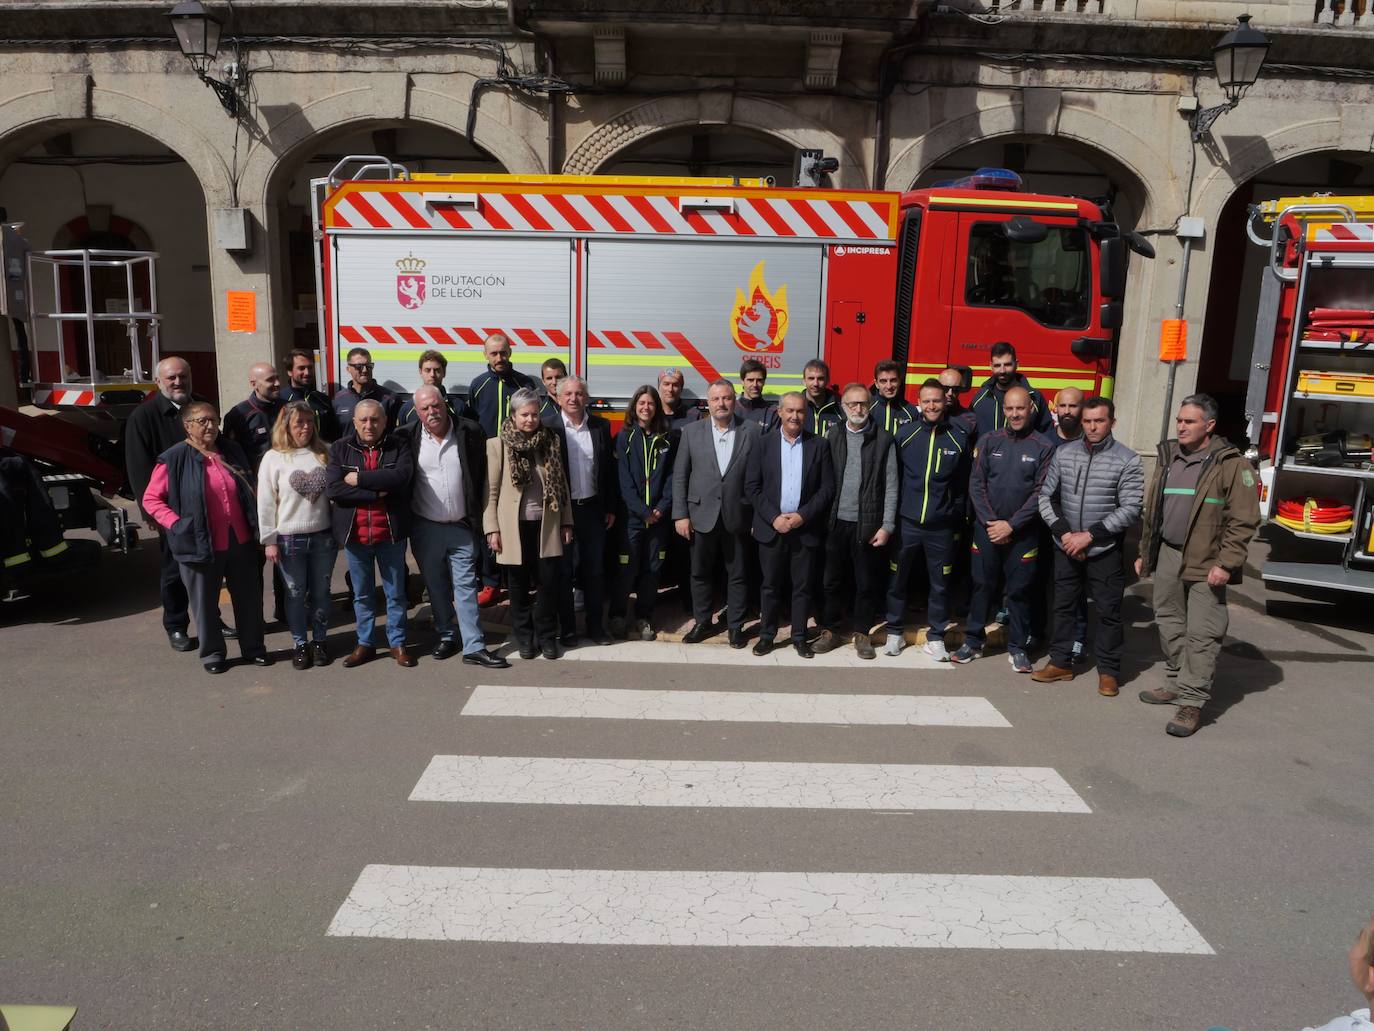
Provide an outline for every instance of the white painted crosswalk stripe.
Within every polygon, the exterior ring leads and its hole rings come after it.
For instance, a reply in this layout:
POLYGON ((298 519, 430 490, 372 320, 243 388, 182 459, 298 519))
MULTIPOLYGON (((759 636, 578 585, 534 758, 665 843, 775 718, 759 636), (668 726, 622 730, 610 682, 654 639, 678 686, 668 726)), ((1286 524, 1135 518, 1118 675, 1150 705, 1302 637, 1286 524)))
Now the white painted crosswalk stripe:
POLYGON ((501 868, 369 865, 363 871, 329 927, 329 935, 397 939, 609 945, 1015 949, 1212 954, 1212 948, 1151 879, 922 874, 509 869, 501 868))
POLYGON ((863 810, 937 810, 1088 813, 1092 810, 1056 771, 1044 767, 666 760, 435 755, 409 797, 411 801, 564 805, 840 809, 863 810))
POLYGON ((462 710, 462 715, 543 718, 621 719, 859 725, 981 727, 1010 728, 1010 723, 986 698, 976 697, 714 691, 481 685, 475 688, 462 710))
POLYGON ((627 641, 605 646, 582 646, 567 650, 560 661, 586 662, 591 661, 652 663, 682 665, 720 664, 730 666, 741 676, 747 676, 751 669, 786 668, 818 669, 827 668, 853 668, 872 672, 926 670, 934 672, 950 672, 951 664, 937 662, 916 646, 907 647, 898 657, 881 655, 875 660, 860 659, 852 648, 847 647, 805 659, 798 655, 789 643, 782 641, 769 655, 758 657, 747 651, 739 651, 722 644, 705 644, 687 645, 664 641, 627 641))

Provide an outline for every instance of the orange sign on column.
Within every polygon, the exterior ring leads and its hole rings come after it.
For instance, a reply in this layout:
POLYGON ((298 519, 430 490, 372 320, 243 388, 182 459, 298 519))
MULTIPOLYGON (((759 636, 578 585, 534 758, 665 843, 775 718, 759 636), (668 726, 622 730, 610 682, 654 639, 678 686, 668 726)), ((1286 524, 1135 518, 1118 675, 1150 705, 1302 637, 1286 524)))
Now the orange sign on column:
POLYGON ((241 332, 252 333, 256 332, 256 294, 251 291, 231 291, 226 292, 227 327, 230 332, 241 332))
POLYGON ((1187 321, 1182 319, 1162 320, 1161 327, 1159 357, 1160 361, 1185 361, 1187 356, 1187 321))

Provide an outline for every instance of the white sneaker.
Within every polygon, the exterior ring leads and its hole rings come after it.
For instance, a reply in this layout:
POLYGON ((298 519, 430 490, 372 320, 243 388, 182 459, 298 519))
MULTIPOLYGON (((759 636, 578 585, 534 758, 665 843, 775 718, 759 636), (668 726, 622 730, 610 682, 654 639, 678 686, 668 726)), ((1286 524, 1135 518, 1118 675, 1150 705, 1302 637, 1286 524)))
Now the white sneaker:
POLYGON ((889 656, 899 656, 905 645, 905 641, 903 635, 898 633, 889 633, 886 638, 886 642, 883 653, 889 656))
POLYGON ((943 639, 929 639, 925 644, 923 649, 926 654, 930 656, 938 662, 949 662, 949 654, 945 645, 943 639))

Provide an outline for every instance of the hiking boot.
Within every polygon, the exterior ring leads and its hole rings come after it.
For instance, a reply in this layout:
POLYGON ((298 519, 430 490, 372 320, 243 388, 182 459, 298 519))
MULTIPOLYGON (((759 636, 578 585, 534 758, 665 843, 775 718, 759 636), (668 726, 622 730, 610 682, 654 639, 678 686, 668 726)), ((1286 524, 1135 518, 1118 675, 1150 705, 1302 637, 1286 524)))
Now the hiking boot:
POLYGON ((294 647, 292 663, 294 669, 300 671, 308 669, 313 665, 313 657, 305 644, 301 644, 294 647))
MULTIPOLYGON (((872 660, 876 658, 876 651, 873 645, 870 635, 865 633, 856 633, 854 636, 854 644, 855 650, 859 658, 867 660, 872 660)), ((819 652, 819 642, 815 649, 819 652)))
POLYGON ((1178 695, 1165 689, 1156 687, 1148 690, 1139 691, 1138 697, 1140 701, 1150 704, 1171 704, 1177 699, 1178 695))
POLYGON ((1171 720, 1166 726, 1166 731, 1169 735, 1179 737, 1191 736, 1199 727, 1201 716, 1201 709, 1196 706, 1180 706, 1171 720))
POLYGON ((1015 648, 1008 649, 1008 659, 1009 663, 1015 672, 1019 674, 1029 674, 1033 672, 1033 668, 1026 652, 1015 648))
POLYGON ((1074 671, 1057 666, 1052 662, 1048 662, 1041 669, 1032 673, 1032 680, 1038 683, 1048 683, 1064 681, 1071 681, 1074 677, 1074 671))
POLYGON ((949 657, 951 663, 958 664, 965 664, 982 657, 982 652, 981 648, 977 648, 966 641, 949 657))
POLYGON ((932 639, 927 640, 923 648, 923 652, 938 662, 949 662, 949 653, 944 643, 943 639, 932 639))
POLYGON ((823 654, 834 650, 842 645, 842 640, 840 636, 828 629, 823 629, 818 637, 811 646, 814 653, 823 654))
POLYGON ((1116 697, 1119 693, 1119 682, 1116 676, 1108 674, 1099 674, 1098 694, 1104 697, 1116 697))

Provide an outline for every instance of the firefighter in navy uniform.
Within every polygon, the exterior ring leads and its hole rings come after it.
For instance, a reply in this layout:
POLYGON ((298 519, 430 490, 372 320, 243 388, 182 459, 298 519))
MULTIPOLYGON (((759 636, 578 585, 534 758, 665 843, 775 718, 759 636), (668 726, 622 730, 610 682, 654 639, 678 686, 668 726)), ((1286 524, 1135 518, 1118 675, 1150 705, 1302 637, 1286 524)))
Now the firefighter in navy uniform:
POLYGON ((636 592, 634 636, 643 641, 654 641, 653 611, 657 596, 659 576, 666 556, 667 536, 671 529, 673 466, 679 434, 671 430, 657 390, 648 384, 638 387, 627 407, 625 422, 616 438, 616 447, 621 498, 627 513, 619 558, 619 574, 609 604, 609 629, 612 637, 623 638, 626 633, 626 616, 630 591, 636 592))
POLYGON ((832 429, 842 425, 844 420, 838 398, 830 388, 830 372, 827 364, 819 359, 811 359, 803 368, 804 393, 806 407, 804 430, 825 439, 832 429))
MULTIPOLYGON (((439 390, 444 399, 451 420, 457 419, 459 411, 463 407, 461 399, 458 395, 447 390, 444 384, 448 363, 447 359, 440 351, 430 349, 423 352, 418 360, 418 369, 421 386, 432 386, 439 390)), ((403 427, 419 421, 413 395, 400 405, 396 423, 397 427, 403 427)))
POLYGON ((329 398, 315 387, 314 360, 309 351, 298 349, 289 352, 286 369, 287 381, 282 387, 279 398, 283 406, 294 401, 306 401, 314 414, 321 437, 331 443, 336 438, 337 426, 329 398))
MULTIPOLYGON (((739 376, 741 387, 740 395, 736 405, 737 414, 746 421, 757 422, 765 433, 772 429, 777 417, 777 405, 764 394, 767 375, 766 366, 757 359, 750 358, 744 361, 741 365, 739 376)), ((753 576, 750 582, 757 583, 759 577, 753 576)))
POLYGON ((497 332, 490 335, 484 342, 483 348, 488 367, 472 381, 469 389, 465 416, 481 424, 488 439, 498 435, 501 424, 509 413, 509 401, 516 391, 523 388, 538 392, 535 381, 530 377, 515 370, 511 360, 512 346, 505 334, 497 332))
POLYGON ((900 484, 897 528, 887 598, 887 638, 885 654, 898 655, 903 647, 903 621, 907 604, 907 586, 914 565, 923 559, 929 578, 928 614, 930 627, 925 651, 938 661, 948 661, 943 639, 949 624, 949 583, 953 568, 956 535, 963 524, 972 447, 963 427, 946 419, 943 388, 937 379, 927 379, 918 391, 922 419, 901 426, 895 436, 900 484))
POLYGON ((539 411, 540 420, 545 423, 558 418, 562 410, 560 406, 558 391, 558 383, 568 375, 567 366, 561 359, 554 357, 546 360, 541 364, 540 375, 543 388, 539 411))
POLYGON ((353 432, 354 410, 358 402, 365 399, 377 401, 382 406, 387 420, 385 430, 389 432, 396 427, 401 401, 395 394, 383 387, 375 380, 373 372, 375 366, 371 354, 366 348, 354 347, 346 353, 345 365, 351 381, 334 394, 331 405, 335 422, 334 439, 339 441, 353 432))
POLYGON ((986 637, 985 629, 1004 591, 1009 618, 1008 657, 1015 672, 1029 674, 1033 670, 1026 652, 1031 636, 1031 593, 1041 561, 1041 524, 1038 514, 1038 495, 1055 448, 1053 442, 1030 427, 1031 404, 1028 391, 1014 386, 1004 397, 1004 426, 979 439, 968 487, 975 515, 973 530, 973 594, 963 645, 949 657, 953 663, 966 663, 980 657, 986 637))
POLYGON ((982 386, 969 407, 976 419, 979 436, 1004 426, 1004 403, 1006 391, 1018 386, 1028 391, 1032 404, 1031 427, 1041 433, 1050 431, 1053 424, 1051 409, 1043 395, 1029 383, 1025 376, 1017 371, 1018 366, 1015 348, 1008 342, 993 343, 990 352, 990 367, 993 374, 982 386))
POLYGON ((225 438, 238 445, 249 461, 252 471, 255 476, 264 454, 271 449, 271 435, 278 414, 282 407, 280 377, 276 369, 269 363, 257 363, 249 369, 249 379, 252 391, 249 397, 232 407, 222 418, 222 432, 225 438))
POLYGON ((902 397, 903 371, 901 364, 891 360, 877 362, 874 369, 873 400, 869 415, 879 427, 889 434, 894 434, 901 425, 921 419, 919 407, 902 397))

